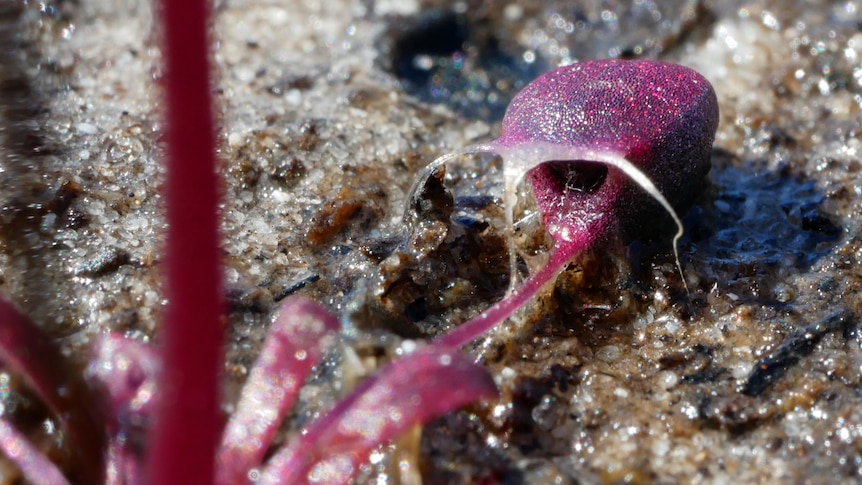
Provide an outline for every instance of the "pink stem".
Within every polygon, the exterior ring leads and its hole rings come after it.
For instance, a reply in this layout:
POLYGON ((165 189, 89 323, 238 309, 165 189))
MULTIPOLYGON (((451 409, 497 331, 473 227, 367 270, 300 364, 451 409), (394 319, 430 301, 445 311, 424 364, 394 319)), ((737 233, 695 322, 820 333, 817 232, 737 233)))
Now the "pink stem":
POLYGON ((23 435, 14 429, 12 425, 0 417, 0 450, 20 468, 26 480, 34 485, 69 485, 69 483, 54 463, 49 460, 46 456, 23 435))
POLYGON ((163 368, 159 386, 159 402, 153 431, 149 444, 147 482, 153 485, 214 484, 214 456, 219 436, 219 381, 221 358, 223 308, 218 225, 218 181, 214 150, 215 140, 208 58, 208 2, 204 0, 161 0, 165 37, 167 125, 167 218, 168 226, 166 254, 168 304, 162 330, 163 368))
POLYGON ((234 485, 248 482, 248 472, 262 462, 284 417, 296 401, 302 385, 327 348, 334 342, 340 323, 322 307, 314 302, 298 298, 291 298, 282 306, 279 316, 270 328, 260 354, 242 391, 236 410, 225 428, 218 454, 217 485, 234 485))
POLYGON ((111 439, 108 448, 108 467, 105 485, 139 485, 143 476, 141 464, 138 456, 134 452, 130 451, 128 443, 121 442, 121 440, 115 437, 111 439))
MULTIPOLYGON (((40 396, 51 411, 58 417, 61 426, 67 434, 66 446, 72 456, 71 462, 73 483, 89 484, 102 482, 103 474, 102 466, 104 462, 103 449, 106 442, 105 428, 99 413, 107 411, 100 406, 99 396, 90 389, 76 370, 62 355, 60 351, 40 329, 4 299, 0 297, 0 360, 22 375, 30 386, 40 396)), ((22 455, 21 460, 10 457, 23 468, 28 455, 22 455)), ((5 430, 5 435, 14 438, 14 430, 5 430)))
POLYGON ((484 368, 474 364, 462 353, 456 350, 448 352, 429 346, 390 363, 374 376, 365 381, 337 404, 325 417, 313 423, 293 442, 276 453, 263 469, 259 483, 266 485, 289 483, 348 483, 359 466, 376 446, 388 442, 415 425, 422 424, 471 402, 494 397, 497 393, 493 380, 484 368))
POLYGON ((567 265, 573 257, 584 249, 586 243, 580 244, 570 243, 556 246, 552 249, 547 264, 536 273, 531 275, 523 284, 492 307, 484 312, 434 340, 433 345, 439 348, 459 348, 478 338, 509 317, 536 295, 541 288, 549 281, 553 280, 567 265))

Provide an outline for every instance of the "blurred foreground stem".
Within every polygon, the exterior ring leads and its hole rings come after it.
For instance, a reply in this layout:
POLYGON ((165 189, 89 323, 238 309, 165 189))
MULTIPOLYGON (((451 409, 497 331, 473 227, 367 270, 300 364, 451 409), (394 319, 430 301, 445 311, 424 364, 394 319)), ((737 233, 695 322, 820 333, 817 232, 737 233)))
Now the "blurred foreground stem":
POLYGON ((214 148, 215 142, 209 76, 208 47, 208 3, 203 0, 161 0, 161 8, 165 38, 167 126, 167 172, 166 191, 168 228, 166 249, 168 305, 160 336, 164 369, 159 386, 161 397, 154 428, 148 447, 147 482, 152 485, 214 484, 214 456, 219 434, 218 401, 221 358, 223 308, 217 209, 218 193, 214 148))

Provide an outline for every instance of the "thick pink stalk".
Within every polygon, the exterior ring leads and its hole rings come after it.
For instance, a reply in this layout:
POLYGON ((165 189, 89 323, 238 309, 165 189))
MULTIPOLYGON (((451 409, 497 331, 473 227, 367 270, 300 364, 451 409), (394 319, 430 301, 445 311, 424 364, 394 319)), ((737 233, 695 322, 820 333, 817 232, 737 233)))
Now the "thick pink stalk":
POLYGON ((165 37, 167 125, 167 232, 166 263, 168 304, 160 338, 163 355, 163 371, 160 378, 158 407, 154 428, 148 447, 147 482, 153 485, 211 485, 214 481, 214 457, 220 430, 218 408, 221 359, 223 305, 220 262, 218 220, 218 183, 214 151, 215 140, 209 76, 208 47, 208 25, 209 4, 204 0, 162 0, 161 4, 165 37))
POLYGON ((248 482, 248 472, 262 462, 284 417, 297 400, 302 385, 327 348, 334 342, 339 326, 338 320, 319 305, 311 301, 293 297, 282 306, 279 316, 270 328, 260 354, 242 391, 237 407, 224 432, 218 454, 217 485, 234 485, 248 482))

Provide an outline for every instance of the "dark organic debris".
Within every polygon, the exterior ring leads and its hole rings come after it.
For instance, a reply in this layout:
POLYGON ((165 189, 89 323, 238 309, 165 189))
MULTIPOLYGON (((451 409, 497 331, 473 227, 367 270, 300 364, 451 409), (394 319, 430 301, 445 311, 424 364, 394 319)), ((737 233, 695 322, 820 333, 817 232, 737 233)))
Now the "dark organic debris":
POLYGON ((290 295, 303 288, 309 284, 318 281, 321 276, 317 273, 311 273, 300 278, 288 285, 284 287, 280 293, 274 297, 274 301, 278 302, 290 295))
POLYGON ((454 199, 455 208, 460 210, 467 209, 479 210, 497 202, 497 198, 490 195, 468 195, 464 196, 459 196, 454 199))
POLYGON ((246 311, 254 313, 262 313, 270 311, 271 303, 270 296, 267 290, 255 286, 249 287, 235 286, 237 287, 229 287, 226 292, 226 299, 228 306, 230 312, 246 311))
POLYGON ((423 464, 423 482, 436 484, 463 483, 485 483, 514 484, 525 483, 523 471, 512 466, 500 449, 484 446, 488 430, 484 422, 473 417, 470 413, 459 412, 447 415, 426 425, 422 434, 422 456, 427 457, 427 463, 423 464), (480 454, 477 461, 469 460, 470 455, 476 453, 480 454))
POLYGON ((782 203, 781 208, 786 214, 790 222, 798 226, 804 231, 820 234, 826 238, 833 238, 838 236, 841 232, 841 228, 832 223, 828 218, 819 211, 821 199, 815 201, 796 201, 782 203))
POLYGON ((359 247, 359 249, 366 257, 370 258, 378 263, 382 261, 395 251, 397 247, 403 243, 404 239, 401 235, 390 235, 372 239, 359 247))
POLYGON ((697 384, 709 382, 714 382, 719 376, 727 371, 727 369, 722 367, 714 368, 711 367, 706 369, 682 376, 679 383, 686 384, 697 384))
POLYGON ((697 414, 703 425, 707 427, 727 430, 734 434, 741 434, 755 429, 764 422, 772 419, 777 411, 776 406, 756 406, 752 397, 737 394, 736 395, 716 397, 709 395, 703 397, 697 407, 697 414))
POLYGON ((309 152, 316 149, 320 142, 320 136, 317 123, 313 120, 309 120, 300 126, 300 131, 301 135, 298 141, 298 147, 303 151, 309 152))
POLYGON ((536 412, 545 400, 554 400, 554 382, 549 379, 525 377, 517 379, 512 392, 512 411, 509 421, 511 428, 511 442, 517 446, 527 455, 533 450, 541 448, 539 440, 542 433, 538 432, 542 423, 537 422, 536 412))
POLYGON ((804 327, 792 335, 774 351, 756 364, 751 374, 738 391, 749 396, 758 396, 802 359, 813 351, 817 343, 829 332, 847 329, 855 319, 853 314, 846 310, 841 310, 822 320, 804 327))
POLYGON ((287 161, 278 165, 272 170, 271 177, 282 184, 287 188, 293 187, 305 174, 307 170, 303 162, 299 159, 294 157, 287 161))
POLYGON ((469 215, 463 214, 456 216, 452 218, 452 222, 467 229, 480 232, 484 230, 489 227, 489 223, 484 219, 469 215))
POLYGON ((441 167, 441 169, 436 171, 425 181, 416 197, 411 202, 419 216, 425 216, 437 220, 446 221, 452 212, 454 205, 454 200, 452 195, 443 184, 446 172, 445 167, 441 167))
POLYGON ((332 199, 326 202, 314 216, 307 234, 308 240, 315 245, 320 245, 329 241, 349 223, 359 212, 363 206, 362 196, 352 189, 347 187, 342 187, 332 199))

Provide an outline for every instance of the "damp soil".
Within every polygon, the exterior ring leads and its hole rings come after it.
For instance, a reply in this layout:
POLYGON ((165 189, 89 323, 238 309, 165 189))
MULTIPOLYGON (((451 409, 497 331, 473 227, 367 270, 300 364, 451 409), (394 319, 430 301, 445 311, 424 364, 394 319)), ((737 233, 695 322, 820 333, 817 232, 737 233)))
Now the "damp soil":
MULTIPOLYGON (((391 357, 401 340, 431 338, 481 312, 504 295, 510 278, 502 200, 501 160, 490 156, 461 158, 430 178, 411 201, 406 194, 419 170, 446 151, 499 135, 499 121, 510 98, 534 77, 561 63, 604 57, 657 58, 694 67, 714 84, 722 114, 706 189, 686 213, 679 275, 666 231, 606 240, 601 249, 582 256, 511 320, 468 349, 496 378, 502 397, 446 416, 425 427, 416 453, 399 464, 385 458, 363 468, 359 482, 394 479, 404 467, 418 470, 426 483, 858 483, 862 474, 862 338, 859 327, 862 256, 862 33, 862 8, 854 2, 700 1, 650 2, 424 1, 269 2, 226 0, 214 8, 213 32, 220 161, 224 178, 222 215, 228 303, 225 404, 233 403, 280 301, 292 294, 313 298, 343 318, 343 338, 308 384, 289 424, 294 429, 334 403, 351 380, 391 357), (354 369, 345 355, 359 356, 368 368, 354 369)), ((16 46, 0 53, 0 289, 82 363, 92 335, 114 329, 145 342, 154 339, 163 305, 160 264, 163 228, 161 54, 151 5, 128 0, 56 1, 34 5, 13 1, 0 5, 0 44, 16 46)), ((519 192, 518 279, 540 267, 549 245, 524 185, 519 192)), ((4 372, 3 409, 49 449, 58 441, 37 428, 46 412, 4 372)), ((4 482, 13 484, 17 474, 8 463, 0 469, 4 482)))

